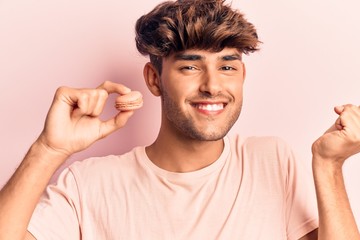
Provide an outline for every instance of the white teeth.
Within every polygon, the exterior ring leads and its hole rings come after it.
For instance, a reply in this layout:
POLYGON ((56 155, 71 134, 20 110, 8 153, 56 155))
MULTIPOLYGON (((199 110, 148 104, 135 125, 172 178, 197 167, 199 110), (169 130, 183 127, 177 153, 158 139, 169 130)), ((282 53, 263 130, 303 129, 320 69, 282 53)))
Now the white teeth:
POLYGON ((223 104, 199 104, 197 105, 198 109, 209 111, 215 111, 222 110, 224 106, 223 104))

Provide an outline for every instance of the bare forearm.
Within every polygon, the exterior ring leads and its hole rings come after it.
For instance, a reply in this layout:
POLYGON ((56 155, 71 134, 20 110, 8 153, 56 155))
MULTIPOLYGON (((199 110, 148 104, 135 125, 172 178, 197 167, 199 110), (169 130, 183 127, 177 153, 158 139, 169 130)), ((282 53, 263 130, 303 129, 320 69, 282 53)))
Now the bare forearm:
POLYGON ((36 142, 30 149, 23 161, 12 177, 0 192, 0 239, 23 239, 25 235, 27 227, 33 212, 40 197, 52 176, 67 156, 53 153, 36 142))
POLYGON ((359 240, 360 236, 350 205, 346 191, 341 166, 337 166, 324 159, 314 158, 313 161, 313 170, 318 204, 319 212, 319 240, 339 240, 343 239, 350 240, 359 240))

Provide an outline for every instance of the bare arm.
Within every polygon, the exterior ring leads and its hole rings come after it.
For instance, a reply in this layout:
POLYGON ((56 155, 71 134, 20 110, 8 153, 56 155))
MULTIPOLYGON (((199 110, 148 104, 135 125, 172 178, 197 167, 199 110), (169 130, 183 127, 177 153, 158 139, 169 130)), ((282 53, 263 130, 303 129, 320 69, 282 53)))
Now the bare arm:
POLYGON ((31 235, 27 232, 27 227, 37 203, 41 195, 55 171, 59 168, 70 155, 86 148, 96 141, 106 136, 125 125, 129 117, 132 115, 133 111, 120 112, 113 118, 103 122, 99 118, 109 94, 110 93, 127 94, 130 90, 122 85, 109 82, 106 82, 96 89, 83 89, 59 88, 55 95, 54 100, 50 109, 46 120, 44 129, 37 140, 31 147, 24 159, 12 177, 0 192, 0 239, 10 239, 14 240, 21 239, 32 239, 31 235))
POLYGON ((52 175, 56 170, 60 163, 66 159, 66 156, 46 150, 41 144, 35 143, 31 148, 23 161, 13 176, 1 191, 0 194, 0 239, 23 239, 29 221, 36 205, 41 195, 52 175), (47 160, 52 158, 52 162, 47 160))
POLYGON ((342 167, 346 159, 360 151, 360 108, 352 105, 347 105, 340 107, 336 107, 335 111, 339 116, 335 124, 321 137, 314 143, 312 148, 313 152, 313 170, 319 213, 319 221, 318 240, 360 240, 360 235, 350 205, 347 195, 344 183, 342 167))

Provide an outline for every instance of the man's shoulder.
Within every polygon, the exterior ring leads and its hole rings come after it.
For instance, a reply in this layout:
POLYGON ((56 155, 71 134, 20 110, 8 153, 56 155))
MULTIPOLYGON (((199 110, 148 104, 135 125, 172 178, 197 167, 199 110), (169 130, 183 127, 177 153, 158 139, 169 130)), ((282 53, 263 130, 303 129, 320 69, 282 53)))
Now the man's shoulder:
POLYGON ((246 136, 234 135, 229 137, 229 138, 232 143, 232 145, 236 145, 237 147, 246 148, 262 149, 265 148, 289 148, 289 146, 286 142, 286 141, 281 138, 277 136, 246 136))
POLYGON ((138 165, 139 159, 141 159, 144 147, 136 147, 129 151, 120 155, 110 155, 98 157, 91 157, 81 161, 77 161, 73 163, 73 164, 69 166, 70 171, 72 171, 74 175, 83 176, 91 176, 95 177, 100 175, 110 175, 114 173, 117 174, 121 172, 125 172, 133 170, 135 171, 138 165))
POLYGON ((282 138, 274 136, 261 136, 241 137, 237 137, 233 138, 232 151, 232 156, 238 156, 237 159, 241 164, 243 168, 244 167, 248 170, 254 175, 256 173, 261 179, 265 173, 275 179, 282 176, 286 176, 287 166, 289 165, 293 158, 292 150, 288 145, 282 138))
POLYGON ((275 136, 251 136, 245 137, 237 135, 233 135, 230 139, 232 151, 236 151, 238 156, 239 155, 251 157, 269 158, 286 158, 290 155, 292 151, 286 141, 279 137, 275 136))

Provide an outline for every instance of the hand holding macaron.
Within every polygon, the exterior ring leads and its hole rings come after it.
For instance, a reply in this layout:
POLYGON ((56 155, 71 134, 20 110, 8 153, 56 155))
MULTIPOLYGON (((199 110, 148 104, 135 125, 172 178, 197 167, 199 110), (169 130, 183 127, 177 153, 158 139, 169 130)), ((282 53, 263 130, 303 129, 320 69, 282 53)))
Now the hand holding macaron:
POLYGON ((88 147, 94 142, 107 136, 113 132, 124 126, 135 110, 141 107, 143 103, 142 94, 137 91, 132 91, 124 85, 107 81, 95 89, 78 89, 66 87, 59 88, 56 93, 52 104, 47 116, 44 129, 37 141, 37 142, 51 150, 68 156, 74 153, 82 150, 88 147), (120 112, 108 120, 101 120, 100 116, 108 99, 109 94, 118 94, 116 101, 115 106, 120 112))

